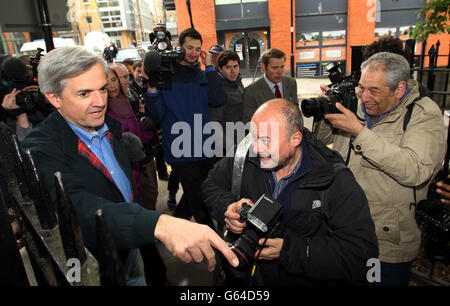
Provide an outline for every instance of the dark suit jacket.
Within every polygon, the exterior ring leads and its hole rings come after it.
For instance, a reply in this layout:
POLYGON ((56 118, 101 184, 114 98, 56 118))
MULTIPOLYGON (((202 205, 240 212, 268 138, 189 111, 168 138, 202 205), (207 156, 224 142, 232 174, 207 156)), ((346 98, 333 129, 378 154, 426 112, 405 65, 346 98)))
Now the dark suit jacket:
MULTIPOLYGON (((56 191, 54 181, 54 172, 60 171, 78 218, 82 231, 85 244, 89 249, 96 248, 95 215, 96 210, 102 209, 108 228, 111 232, 116 245, 120 249, 130 249, 149 244, 154 242, 154 228, 161 213, 144 209, 138 203, 126 203, 120 191, 111 180, 106 177, 101 171, 90 163, 88 159, 78 153, 78 138, 60 114, 56 111, 49 116, 28 135, 21 144, 23 149, 30 149, 48 188, 53 202, 56 208, 56 191)), ((128 155, 125 145, 121 141, 121 124, 107 115, 105 121, 112 135, 112 145, 115 156, 131 183, 132 181, 132 173, 128 155)), ((136 188, 132 182, 133 190, 136 195, 136 188)))
MULTIPOLYGON (((245 123, 249 122, 257 109, 261 105, 269 100, 276 98, 274 94, 265 81, 263 76, 260 79, 245 88, 244 97, 242 120, 245 123)), ((292 77, 282 76, 283 90, 283 98, 292 101, 298 105, 297 85, 295 79, 291 78, 292 77)))

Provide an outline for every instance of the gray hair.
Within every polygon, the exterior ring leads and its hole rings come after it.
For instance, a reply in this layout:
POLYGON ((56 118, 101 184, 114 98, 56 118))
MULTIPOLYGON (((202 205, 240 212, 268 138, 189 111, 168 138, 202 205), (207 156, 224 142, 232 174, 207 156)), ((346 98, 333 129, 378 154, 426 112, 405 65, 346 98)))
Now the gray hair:
POLYGON ((399 82, 403 81, 407 82, 410 76, 410 69, 408 61, 404 57, 400 55, 388 52, 380 52, 374 54, 361 64, 361 73, 366 67, 370 71, 374 71, 380 68, 386 73, 386 86, 389 87, 391 94, 396 89, 399 82))
POLYGON ((60 95, 67 84, 66 80, 80 75, 89 69, 97 63, 101 64, 105 71, 105 75, 107 76, 109 69, 105 61, 101 55, 98 55, 82 47, 74 47, 62 47, 52 50, 42 57, 38 67, 38 81, 40 89, 43 94, 52 92, 60 95))

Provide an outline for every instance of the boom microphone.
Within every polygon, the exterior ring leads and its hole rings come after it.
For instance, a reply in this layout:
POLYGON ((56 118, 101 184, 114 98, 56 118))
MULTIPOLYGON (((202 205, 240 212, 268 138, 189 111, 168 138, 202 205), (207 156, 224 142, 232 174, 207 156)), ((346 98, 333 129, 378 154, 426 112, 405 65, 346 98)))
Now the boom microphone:
POLYGON ((152 71, 157 71, 161 66, 161 56, 158 52, 154 51, 150 51, 145 54, 143 65, 144 66, 144 70, 148 76, 150 75, 152 71))
POLYGON ((134 134, 130 132, 125 132, 123 133, 122 134, 122 139, 126 147, 130 160, 130 162, 135 162, 143 160, 146 156, 143 150, 143 146, 142 142, 139 137, 134 134))

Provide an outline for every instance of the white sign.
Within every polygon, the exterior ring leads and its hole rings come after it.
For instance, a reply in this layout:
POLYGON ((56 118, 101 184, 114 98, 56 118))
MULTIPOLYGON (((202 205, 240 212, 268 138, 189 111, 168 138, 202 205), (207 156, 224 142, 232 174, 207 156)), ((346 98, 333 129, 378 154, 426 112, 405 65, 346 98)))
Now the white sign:
POLYGON ((299 53, 300 59, 314 59, 315 57, 315 53, 314 51, 311 51, 307 52, 301 52, 299 53))
POLYGON ((326 50, 326 58, 340 58, 342 55, 342 53, 340 49, 336 49, 338 50, 326 50))

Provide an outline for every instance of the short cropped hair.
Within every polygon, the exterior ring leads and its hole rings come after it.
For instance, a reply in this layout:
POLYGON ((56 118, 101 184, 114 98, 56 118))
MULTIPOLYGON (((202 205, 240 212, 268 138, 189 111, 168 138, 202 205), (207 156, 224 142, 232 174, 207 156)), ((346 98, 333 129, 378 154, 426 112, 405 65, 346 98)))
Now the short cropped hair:
POLYGON ((281 106, 281 113, 286 121, 289 131, 288 138, 298 131, 302 132, 304 125, 303 117, 298 105, 290 101, 286 100, 285 101, 286 103, 281 106))
POLYGON ((263 52, 260 58, 261 63, 264 64, 265 68, 269 64, 269 60, 272 58, 283 59, 285 60, 286 59, 286 55, 282 50, 274 48, 272 48, 263 52))
POLYGON ((239 62, 240 60, 238 53, 232 50, 223 50, 219 55, 217 59, 218 66, 222 68, 222 67, 227 65, 227 64, 230 60, 239 62))
POLYGON ((40 89, 43 94, 50 93, 56 93, 60 96, 66 85, 66 80, 80 75, 91 68, 96 64, 101 64, 105 71, 105 75, 107 76, 109 69, 102 55, 96 54, 80 46, 75 47, 72 46, 68 47, 62 47, 54 49, 41 58, 38 68, 38 81, 40 89))
POLYGON ((189 28, 184 30, 180 33, 179 39, 179 43, 181 47, 184 44, 186 37, 190 37, 193 39, 201 40, 200 41, 202 44, 202 39, 201 35, 198 31, 193 28, 189 28))
POLYGON ((399 82, 403 81, 407 82, 410 76, 410 69, 408 61, 404 57, 400 55, 388 52, 380 52, 375 54, 361 64, 361 71, 367 68, 370 71, 375 71, 378 69, 382 69, 382 71, 386 73, 386 85, 392 94, 397 87, 399 82))

